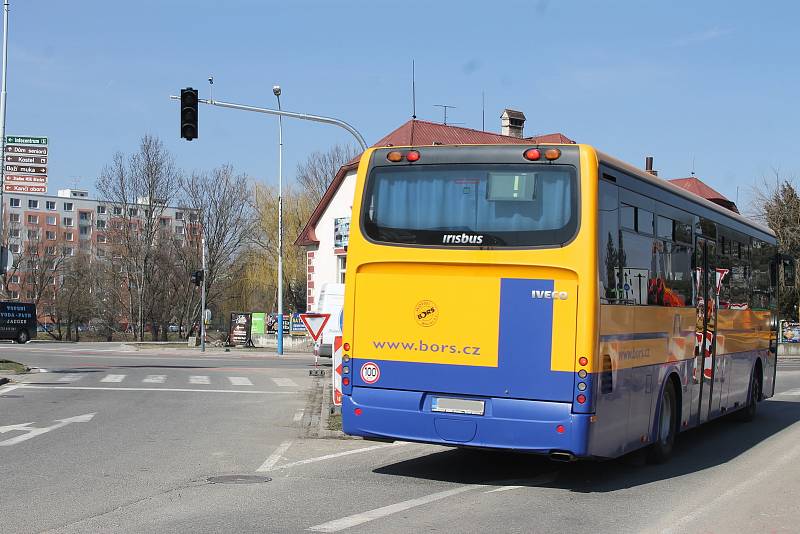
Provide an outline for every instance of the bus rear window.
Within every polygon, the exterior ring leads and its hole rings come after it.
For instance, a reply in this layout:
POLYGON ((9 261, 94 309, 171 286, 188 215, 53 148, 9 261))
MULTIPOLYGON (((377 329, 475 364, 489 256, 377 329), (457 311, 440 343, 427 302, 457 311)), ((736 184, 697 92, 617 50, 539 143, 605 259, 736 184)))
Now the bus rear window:
POLYGON ((518 247, 563 245, 573 237, 578 227, 577 182, 575 168, 569 165, 423 165, 373 168, 368 182, 363 213, 363 227, 367 237, 375 241, 404 244, 482 247, 518 247))

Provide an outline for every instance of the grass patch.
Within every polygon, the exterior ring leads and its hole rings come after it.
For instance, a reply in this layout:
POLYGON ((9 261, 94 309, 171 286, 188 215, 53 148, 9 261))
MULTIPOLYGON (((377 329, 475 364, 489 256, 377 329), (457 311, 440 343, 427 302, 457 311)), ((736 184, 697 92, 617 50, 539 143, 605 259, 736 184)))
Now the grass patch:
POLYGON ((13 373, 22 373, 27 372, 28 368, 24 365, 8 360, 0 360, 0 372, 13 373))
POLYGON ((335 413, 331 414, 328 420, 328 430, 337 431, 342 431, 342 415, 339 413, 335 413))

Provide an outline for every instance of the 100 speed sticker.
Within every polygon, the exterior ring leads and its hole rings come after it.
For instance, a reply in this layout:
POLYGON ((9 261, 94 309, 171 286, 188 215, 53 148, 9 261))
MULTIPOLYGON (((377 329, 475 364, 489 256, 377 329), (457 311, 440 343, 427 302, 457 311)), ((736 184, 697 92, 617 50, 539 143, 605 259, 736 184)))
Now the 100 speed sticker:
POLYGON ((380 368, 376 363, 372 362, 366 362, 361 366, 360 373, 361 378, 364 383, 369 384, 374 384, 379 380, 380 376, 380 368))

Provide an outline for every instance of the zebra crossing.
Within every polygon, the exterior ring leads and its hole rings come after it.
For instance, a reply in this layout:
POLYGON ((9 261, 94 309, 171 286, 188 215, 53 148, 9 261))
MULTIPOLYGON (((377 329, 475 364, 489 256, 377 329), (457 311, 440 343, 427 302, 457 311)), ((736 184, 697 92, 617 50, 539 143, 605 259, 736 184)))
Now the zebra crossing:
POLYGON ((163 374, 131 375, 119 373, 109 373, 98 377, 98 373, 90 372, 67 372, 55 379, 56 383, 65 385, 74 384, 80 382, 82 386, 92 382, 98 382, 104 384, 115 384, 119 385, 142 384, 157 386, 162 385, 181 385, 202 386, 221 385, 248 388, 267 385, 276 387, 282 390, 297 389, 302 386, 290 377, 263 377, 263 383, 257 385, 251 378, 240 376, 217 376, 203 375, 171 376, 163 374))

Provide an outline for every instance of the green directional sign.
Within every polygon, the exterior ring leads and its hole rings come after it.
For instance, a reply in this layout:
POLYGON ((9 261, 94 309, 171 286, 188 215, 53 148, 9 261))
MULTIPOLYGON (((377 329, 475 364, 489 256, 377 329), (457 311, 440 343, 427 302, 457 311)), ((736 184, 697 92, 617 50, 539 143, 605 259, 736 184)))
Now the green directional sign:
POLYGON ((9 144, 37 145, 48 145, 48 137, 40 137, 18 136, 6 136, 6 143, 9 144))

